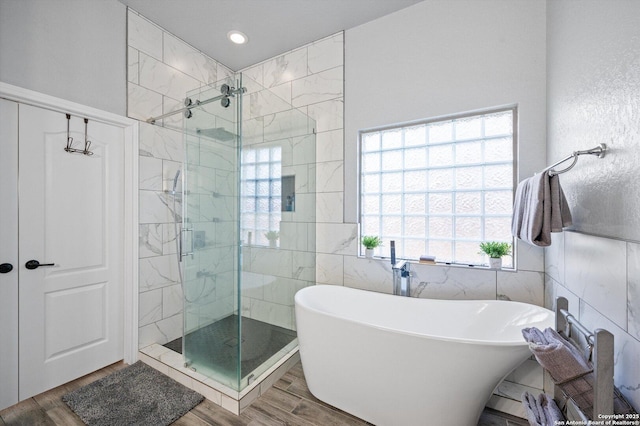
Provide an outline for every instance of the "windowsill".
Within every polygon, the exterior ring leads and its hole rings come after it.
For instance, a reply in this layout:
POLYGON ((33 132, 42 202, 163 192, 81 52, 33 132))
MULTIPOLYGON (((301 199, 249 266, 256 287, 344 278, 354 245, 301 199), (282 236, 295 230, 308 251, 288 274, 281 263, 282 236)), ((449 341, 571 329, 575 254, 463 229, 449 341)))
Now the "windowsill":
MULTIPOLYGON (((457 268, 473 269, 489 271, 496 270, 494 271, 512 272, 510 273, 517 272, 517 269, 513 267, 504 267, 500 269, 493 269, 488 266, 484 265, 477 265, 454 263, 444 262, 426 263, 422 263, 418 261, 412 260, 407 260, 411 265, 430 266, 450 267, 457 268)), ((357 258, 379 261, 390 262, 390 258, 384 257, 378 257, 368 258, 362 255, 358 255, 357 258)), ((399 262, 406 259, 397 259, 399 262)))

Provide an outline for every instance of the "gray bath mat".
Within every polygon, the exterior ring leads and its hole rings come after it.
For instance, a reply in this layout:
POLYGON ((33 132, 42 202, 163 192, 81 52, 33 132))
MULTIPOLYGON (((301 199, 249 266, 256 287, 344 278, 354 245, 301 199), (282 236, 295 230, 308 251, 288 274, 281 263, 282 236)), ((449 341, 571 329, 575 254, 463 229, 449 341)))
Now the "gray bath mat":
POLYGON ((181 417, 203 400, 203 396, 139 361, 132 365, 63 396, 62 400, 89 426, 166 426, 181 417))

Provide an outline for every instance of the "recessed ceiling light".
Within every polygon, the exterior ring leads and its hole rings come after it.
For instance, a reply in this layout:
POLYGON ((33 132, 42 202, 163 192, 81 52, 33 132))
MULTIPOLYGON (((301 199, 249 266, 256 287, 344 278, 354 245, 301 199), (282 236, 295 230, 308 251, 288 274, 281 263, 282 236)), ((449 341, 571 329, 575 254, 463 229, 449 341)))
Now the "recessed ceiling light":
POLYGON ((233 30, 228 33, 227 36, 229 40, 236 44, 244 44, 248 42, 248 37, 243 33, 239 31, 233 30))

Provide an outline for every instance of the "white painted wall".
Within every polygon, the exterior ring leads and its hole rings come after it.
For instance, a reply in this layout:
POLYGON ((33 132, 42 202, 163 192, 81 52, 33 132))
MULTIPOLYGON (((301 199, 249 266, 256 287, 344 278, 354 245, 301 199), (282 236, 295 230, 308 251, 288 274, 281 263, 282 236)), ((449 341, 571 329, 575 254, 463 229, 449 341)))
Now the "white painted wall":
MULTIPOLYGON (((519 113, 518 181, 545 166, 545 136, 546 38, 545 34, 546 6, 545 1, 469 0, 427 0, 416 5, 347 31, 345 54, 345 164, 353 165, 345 168, 344 222, 357 223, 357 132, 361 129, 503 105, 517 104, 519 113)), ((542 271, 542 256, 524 248, 519 254, 518 264, 530 270, 542 271)))
POLYGON ((0 81, 121 115, 126 115, 126 7, 117 1, 91 0, 0 0, 0 81))
POLYGON ((549 161, 557 160, 576 150, 588 149, 604 142, 611 148, 604 159, 582 158, 570 173, 562 175, 561 179, 573 216, 575 230, 640 242, 640 192, 636 183, 640 180, 640 125, 640 29, 638 25, 640 14, 640 2, 629 0, 588 0, 584 1, 564 0, 559 2, 549 2, 548 27, 548 95, 549 161))

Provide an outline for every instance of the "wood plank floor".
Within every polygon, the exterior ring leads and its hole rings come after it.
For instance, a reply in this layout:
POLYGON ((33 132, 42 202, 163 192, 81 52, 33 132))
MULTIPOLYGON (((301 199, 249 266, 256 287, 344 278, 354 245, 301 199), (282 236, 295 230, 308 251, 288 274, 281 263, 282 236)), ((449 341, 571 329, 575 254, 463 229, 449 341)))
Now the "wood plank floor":
MULTIPOLYGON (((209 401, 205 400, 172 425, 179 426, 273 426, 279 425, 298 426, 356 426, 369 424, 357 418, 317 400, 308 390, 301 365, 299 362, 269 390, 238 416, 234 415, 209 401)), ((0 412, 0 426, 82 426, 83 422, 61 400, 63 395, 125 367, 125 363, 117 363, 71 382, 21 402, 0 412)), ((477 426, 528 426, 527 421, 488 409, 483 414, 477 426)))

